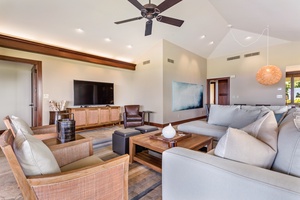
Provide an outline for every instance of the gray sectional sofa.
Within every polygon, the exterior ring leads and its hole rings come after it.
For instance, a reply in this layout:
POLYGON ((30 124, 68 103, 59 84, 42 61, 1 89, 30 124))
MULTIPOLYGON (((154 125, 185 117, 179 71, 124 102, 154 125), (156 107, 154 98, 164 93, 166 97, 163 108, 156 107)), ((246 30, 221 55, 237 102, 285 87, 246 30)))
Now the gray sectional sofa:
POLYGON ((253 122, 271 110, 275 113, 276 120, 277 120, 279 124, 286 113, 292 106, 269 106, 233 105, 226 106, 218 105, 211 105, 210 107, 208 120, 204 121, 205 120, 197 120, 185 123, 178 125, 177 129, 180 131, 210 136, 214 137, 214 147, 217 142, 226 132, 228 127, 241 128, 253 122))
MULTIPOLYGON (((162 168, 162 193, 163 199, 182 200, 207 199, 219 200, 241 200, 255 199, 270 200, 300 200, 300 132, 295 125, 295 120, 296 116, 300 115, 300 110, 293 108, 279 115, 279 110, 272 112, 266 110, 266 108, 261 108, 256 120, 246 127, 232 128, 226 128, 223 123, 224 130, 219 125, 211 124, 205 122, 201 120, 200 124, 205 124, 206 130, 196 122, 188 123, 190 130, 194 130, 194 133, 205 133, 197 131, 196 127, 202 127, 202 131, 206 131, 207 136, 211 133, 219 143, 215 150, 229 147, 229 146, 219 144, 230 139, 229 130, 237 131, 232 135, 237 135, 241 136, 235 144, 243 143, 241 148, 228 151, 223 158, 214 154, 217 152, 212 152, 208 154, 177 147, 171 148, 163 153, 162 168), (261 167, 254 164, 247 163, 247 161, 256 161, 255 156, 259 157, 266 154, 271 155, 272 161, 270 166, 261 167), (252 138, 255 142, 243 142, 244 138, 252 138), (258 135, 252 135, 251 131, 257 131, 258 135), (265 145, 265 149, 255 145, 265 145), (259 124, 259 126, 250 126, 253 124, 259 124), (268 129, 272 129, 269 134, 268 129), (246 148, 251 151, 245 151, 246 148), (211 129, 215 128, 216 132, 211 129), (249 133, 245 133, 246 129, 249 133)), ((218 117, 227 117, 228 122, 233 118, 220 113, 218 117)), ((187 130, 187 124, 180 128, 187 130)), ((242 118, 241 121, 246 123, 246 118, 242 118)))

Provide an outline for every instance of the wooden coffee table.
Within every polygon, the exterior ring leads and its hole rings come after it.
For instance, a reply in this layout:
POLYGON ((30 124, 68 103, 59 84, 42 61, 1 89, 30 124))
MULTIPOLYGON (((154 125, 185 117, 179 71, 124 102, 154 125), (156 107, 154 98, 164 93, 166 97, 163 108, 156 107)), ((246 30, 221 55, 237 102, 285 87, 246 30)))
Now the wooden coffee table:
MULTIPOLYGON (((170 148, 168 145, 168 143, 150 138, 151 135, 155 135, 162 132, 159 130, 148 133, 142 134, 130 137, 129 151, 130 157, 130 164, 134 161, 138 162, 158 172, 162 173, 162 161, 159 157, 151 155, 146 151, 136 153, 136 145, 138 145, 161 154, 164 151, 170 148)), ((177 142, 177 146, 194 150, 198 150, 203 147, 207 146, 207 151, 212 150, 212 143, 213 139, 212 137, 195 134, 191 134, 191 137, 186 138, 177 142)))

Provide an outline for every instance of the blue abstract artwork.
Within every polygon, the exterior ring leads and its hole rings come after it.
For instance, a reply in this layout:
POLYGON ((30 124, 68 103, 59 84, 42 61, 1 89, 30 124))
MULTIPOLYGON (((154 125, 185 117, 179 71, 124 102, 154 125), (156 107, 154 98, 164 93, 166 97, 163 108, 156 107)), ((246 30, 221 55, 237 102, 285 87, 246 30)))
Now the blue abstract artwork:
POLYGON ((199 84, 195 84, 180 82, 173 81, 172 84, 172 111, 188 110, 189 109, 203 108, 203 86, 199 84))

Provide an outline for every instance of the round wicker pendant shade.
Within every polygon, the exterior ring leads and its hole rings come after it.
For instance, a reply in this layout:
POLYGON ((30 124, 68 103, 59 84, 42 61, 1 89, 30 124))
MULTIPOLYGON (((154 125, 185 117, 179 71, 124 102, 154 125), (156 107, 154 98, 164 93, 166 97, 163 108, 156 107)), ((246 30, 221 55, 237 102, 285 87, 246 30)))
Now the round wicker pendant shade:
POLYGON ((277 66, 271 65, 266 65, 268 66, 264 66, 259 69, 256 75, 256 79, 260 84, 267 85, 271 85, 275 84, 279 82, 282 76, 282 72, 281 71, 277 66))

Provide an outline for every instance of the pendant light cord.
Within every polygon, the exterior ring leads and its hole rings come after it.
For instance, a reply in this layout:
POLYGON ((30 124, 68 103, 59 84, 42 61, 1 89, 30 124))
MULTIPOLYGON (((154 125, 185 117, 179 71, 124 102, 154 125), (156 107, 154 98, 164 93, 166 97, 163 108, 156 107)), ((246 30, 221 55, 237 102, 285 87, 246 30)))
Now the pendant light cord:
POLYGON ((269 66, 269 26, 267 26, 266 30, 267 28, 267 66, 269 66))
MULTIPOLYGON (((264 34, 265 31, 267 31, 267 39, 269 36, 268 37, 269 31, 269 27, 268 27, 264 29, 261 34, 256 40, 251 43, 246 45, 241 43, 241 42, 238 41, 230 29, 230 33, 233 38, 239 45, 243 47, 247 47, 252 45, 258 41, 264 34)), ((268 41, 266 42, 268 43, 268 41)), ((268 44, 266 45, 268 46, 268 44)))

